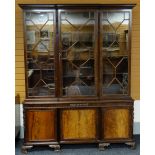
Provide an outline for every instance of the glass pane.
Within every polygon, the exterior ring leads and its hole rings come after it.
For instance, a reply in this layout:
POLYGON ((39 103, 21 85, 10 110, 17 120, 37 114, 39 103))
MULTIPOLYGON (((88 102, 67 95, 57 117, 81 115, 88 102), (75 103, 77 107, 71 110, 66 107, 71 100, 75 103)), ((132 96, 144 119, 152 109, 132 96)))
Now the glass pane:
POLYGON ((78 95, 76 96, 95 95, 96 93, 95 85, 94 72, 94 42, 95 44, 94 37, 94 24, 95 26, 94 12, 62 12, 61 15, 61 51, 62 55, 63 77, 63 95, 66 96, 73 96, 78 95))
POLYGON ((128 43, 128 37, 129 17, 129 12, 103 12, 102 15, 101 19, 102 23, 101 27, 102 37, 102 47, 103 67, 103 77, 102 75, 103 81, 103 94, 128 94, 128 43))
POLYGON ((28 95, 31 96, 50 96, 55 94, 55 90, 54 75, 55 73, 54 58, 54 13, 52 12, 27 12, 26 15, 26 40, 27 60, 27 65, 28 91, 28 95))

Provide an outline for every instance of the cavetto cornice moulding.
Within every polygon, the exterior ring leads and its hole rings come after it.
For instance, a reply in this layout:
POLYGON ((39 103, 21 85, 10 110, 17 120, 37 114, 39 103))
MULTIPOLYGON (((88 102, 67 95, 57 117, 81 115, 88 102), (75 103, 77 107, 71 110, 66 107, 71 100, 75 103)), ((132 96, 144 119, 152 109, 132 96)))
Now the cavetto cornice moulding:
POLYGON ((96 8, 100 9, 107 8, 113 8, 117 9, 116 8, 120 9, 122 8, 131 9, 137 4, 19 4, 19 6, 23 9, 29 9, 34 8, 32 9, 37 8, 37 9, 41 8, 45 8, 47 9, 56 8, 85 8, 89 7, 93 8, 97 9, 96 8))

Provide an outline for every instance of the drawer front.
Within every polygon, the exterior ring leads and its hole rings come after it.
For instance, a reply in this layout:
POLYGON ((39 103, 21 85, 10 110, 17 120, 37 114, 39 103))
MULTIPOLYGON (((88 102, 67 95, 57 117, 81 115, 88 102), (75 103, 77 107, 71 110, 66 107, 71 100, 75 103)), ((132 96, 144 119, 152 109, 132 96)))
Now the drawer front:
POLYGON ((127 139, 131 137, 131 132, 132 128, 131 124, 132 122, 131 111, 127 108, 104 108, 106 109, 102 110, 102 139, 127 139))
POLYGON ((26 129, 25 136, 27 141, 52 141, 56 139, 56 111, 54 110, 26 110, 25 115, 26 118, 25 119, 26 122, 25 123, 26 127, 24 128, 26 129))
POLYGON ((61 119, 60 123, 61 127, 60 131, 61 135, 61 140, 85 140, 96 139, 97 135, 97 116, 98 114, 96 109, 64 109, 66 110, 61 110, 61 119))

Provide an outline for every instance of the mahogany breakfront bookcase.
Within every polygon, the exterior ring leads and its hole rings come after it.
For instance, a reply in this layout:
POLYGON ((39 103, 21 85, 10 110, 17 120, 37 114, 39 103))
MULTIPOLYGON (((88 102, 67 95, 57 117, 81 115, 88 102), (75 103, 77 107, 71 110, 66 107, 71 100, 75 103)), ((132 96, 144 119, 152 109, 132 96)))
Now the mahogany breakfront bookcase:
POLYGON ((24 152, 36 145, 47 145, 55 150, 60 150, 60 144, 89 143, 98 143, 101 150, 103 150, 112 143, 125 143, 133 148, 135 147, 135 143, 133 139, 133 100, 130 96, 131 60, 131 25, 133 5, 19 5, 23 9, 24 17, 24 30, 25 64, 26 98, 24 102, 24 129, 25 127, 24 143, 21 150, 24 152))

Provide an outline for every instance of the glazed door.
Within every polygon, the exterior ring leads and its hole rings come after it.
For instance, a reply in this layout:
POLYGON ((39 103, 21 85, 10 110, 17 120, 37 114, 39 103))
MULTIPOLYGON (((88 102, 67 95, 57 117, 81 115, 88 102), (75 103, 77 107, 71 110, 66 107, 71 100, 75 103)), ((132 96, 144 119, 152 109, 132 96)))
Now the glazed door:
POLYGON ((130 63, 130 11, 126 10, 127 11, 112 10, 110 11, 106 10, 100 12, 100 29, 101 33, 100 38, 101 38, 100 47, 100 52, 101 56, 100 58, 102 71, 101 72, 101 89, 102 95, 128 95, 130 91, 129 88, 130 76, 129 78, 130 67, 129 69, 130 63))
POLYGON ((78 10, 59 10, 59 50, 61 67, 61 75, 62 79, 61 88, 61 96, 66 97, 77 97, 96 96, 97 94, 97 69, 96 71, 97 63, 96 59, 97 57, 97 20, 96 16, 97 16, 96 12, 92 11, 78 10))
POLYGON ((31 97, 34 96, 38 97, 43 96, 45 97, 50 96, 55 96, 56 89, 55 70, 55 17, 55 11, 53 10, 45 10, 38 9, 36 10, 25 11, 25 15, 24 13, 25 19, 25 47, 26 53, 25 51, 25 56, 26 74, 27 96, 31 97))

